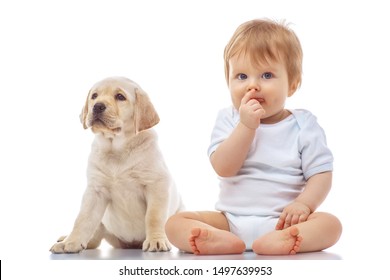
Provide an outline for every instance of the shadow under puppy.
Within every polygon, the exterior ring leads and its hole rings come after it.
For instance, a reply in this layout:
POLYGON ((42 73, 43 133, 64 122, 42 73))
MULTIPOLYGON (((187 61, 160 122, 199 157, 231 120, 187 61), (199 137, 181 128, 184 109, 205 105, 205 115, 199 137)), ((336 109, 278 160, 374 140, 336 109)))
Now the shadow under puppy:
POLYGON ((166 219, 183 208, 182 202, 159 149, 157 141, 157 136, 152 127, 159 122, 159 117, 145 92, 135 83, 127 78, 119 77, 110 77, 95 84, 90 91, 80 117, 85 129, 91 127, 95 137, 89 158, 87 173, 88 184, 83 197, 81 207, 72 231, 67 237, 63 237, 50 248, 52 253, 76 253, 86 249, 98 248, 103 238, 115 248, 141 248, 145 251, 167 251, 171 248, 164 230, 166 219))

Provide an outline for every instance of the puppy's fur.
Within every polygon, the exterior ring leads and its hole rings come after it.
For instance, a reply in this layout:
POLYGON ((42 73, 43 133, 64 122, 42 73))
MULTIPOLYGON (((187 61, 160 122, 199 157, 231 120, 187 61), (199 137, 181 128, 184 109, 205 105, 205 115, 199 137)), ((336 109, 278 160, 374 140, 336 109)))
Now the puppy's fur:
POLYGON ((168 217, 182 209, 182 202, 166 166, 157 144, 157 137, 152 127, 159 122, 159 118, 147 95, 137 84, 130 80, 122 77, 111 77, 96 83, 91 89, 80 117, 85 129, 90 127, 95 134, 95 138, 90 154, 87 172, 88 185, 83 197, 80 211, 69 236, 60 239, 50 250, 54 253, 75 253, 87 248, 97 248, 104 237, 114 248, 141 248, 145 251, 170 251, 170 245, 166 237, 164 229, 165 223, 168 217))

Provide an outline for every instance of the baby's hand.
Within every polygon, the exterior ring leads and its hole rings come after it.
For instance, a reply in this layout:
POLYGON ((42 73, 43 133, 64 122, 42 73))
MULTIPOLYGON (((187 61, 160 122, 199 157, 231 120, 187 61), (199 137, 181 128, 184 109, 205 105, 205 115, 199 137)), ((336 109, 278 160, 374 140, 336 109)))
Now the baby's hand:
POLYGON ((306 221, 311 212, 310 208, 304 204, 299 202, 293 202, 284 208, 284 209, 275 228, 277 230, 281 230, 289 227, 296 224, 301 223, 306 221))
POLYGON ((255 90, 251 90, 245 94, 241 101, 241 104, 239 109, 240 119, 241 123, 245 125, 247 127, 251 129, 257 129, 260 124, 261 119, 265 113, 265 111, 258 100, 254 99, 254 96, 255 90))

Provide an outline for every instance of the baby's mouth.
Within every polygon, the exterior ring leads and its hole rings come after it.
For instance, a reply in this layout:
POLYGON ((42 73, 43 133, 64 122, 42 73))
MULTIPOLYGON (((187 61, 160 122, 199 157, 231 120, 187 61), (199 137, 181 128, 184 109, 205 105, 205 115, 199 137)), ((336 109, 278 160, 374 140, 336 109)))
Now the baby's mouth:
POLYGON ((262 98, 256 98, 256 99, 260 104, 265 102, 266 101, 262 98))

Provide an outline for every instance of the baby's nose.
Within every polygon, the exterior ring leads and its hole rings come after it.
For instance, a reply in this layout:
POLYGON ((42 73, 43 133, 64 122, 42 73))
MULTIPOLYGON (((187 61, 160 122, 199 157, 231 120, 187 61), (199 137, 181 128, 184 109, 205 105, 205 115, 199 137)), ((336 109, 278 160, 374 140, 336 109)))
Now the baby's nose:
POLYGON ((248 91, 252 90, 259 91, 260 89, 260 84, 257 79, 252 79, 248 80, 247 92, 248 91))

